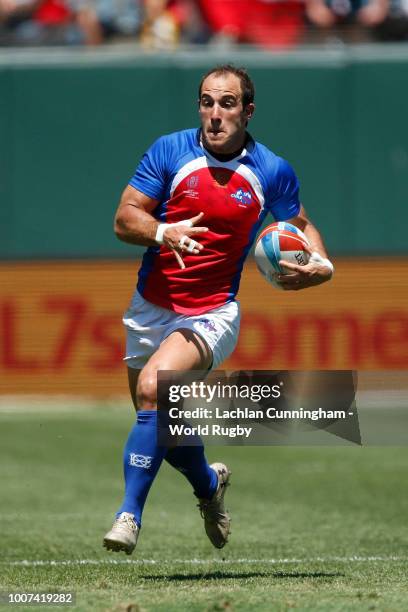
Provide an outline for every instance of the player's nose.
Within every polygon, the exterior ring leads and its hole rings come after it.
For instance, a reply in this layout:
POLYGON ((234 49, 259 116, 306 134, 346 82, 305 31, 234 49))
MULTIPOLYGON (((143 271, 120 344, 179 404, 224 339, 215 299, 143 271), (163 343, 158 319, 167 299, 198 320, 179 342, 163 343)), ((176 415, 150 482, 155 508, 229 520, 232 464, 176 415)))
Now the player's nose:
POLYGON ((221 119, 221 108, 218 104, 214 104, 211 110, 211 115, 210 113, 211 120, 216 121, 220 121, 221 119))

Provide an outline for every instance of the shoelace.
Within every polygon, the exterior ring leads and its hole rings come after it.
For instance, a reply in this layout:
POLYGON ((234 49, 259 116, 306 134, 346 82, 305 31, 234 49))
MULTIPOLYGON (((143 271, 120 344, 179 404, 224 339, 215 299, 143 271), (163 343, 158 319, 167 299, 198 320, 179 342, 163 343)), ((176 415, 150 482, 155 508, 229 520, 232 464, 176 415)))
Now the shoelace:
MULTIPOLYGON (((219 511, 220 496, 216 496, 216 498, 212 500, 201 500, 197 505, 200 511, 200 514, 203 519, 209 519, 212 521, 216 521, 220 518, 226 517, 225 513, 219 511)), ((229 486, 229 482, 225 483, 221 483, 222 490, 229 486)))
POLYGON ((116 524, 126 526, 134 532, 137 530, 137 526, 134 520, 131 516, 121 516, 116 519, 116 524))

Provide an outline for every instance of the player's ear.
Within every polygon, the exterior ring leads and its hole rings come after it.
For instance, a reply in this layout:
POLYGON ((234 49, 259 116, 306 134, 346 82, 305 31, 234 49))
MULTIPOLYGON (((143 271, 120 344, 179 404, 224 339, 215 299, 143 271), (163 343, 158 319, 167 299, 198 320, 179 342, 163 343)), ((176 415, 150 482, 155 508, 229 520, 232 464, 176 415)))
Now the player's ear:
POLYGON ((244 112, 246 116, 247 120, 251 119, 255 111, 255 105, 254 103, 250 103, 245 107, 244 112))

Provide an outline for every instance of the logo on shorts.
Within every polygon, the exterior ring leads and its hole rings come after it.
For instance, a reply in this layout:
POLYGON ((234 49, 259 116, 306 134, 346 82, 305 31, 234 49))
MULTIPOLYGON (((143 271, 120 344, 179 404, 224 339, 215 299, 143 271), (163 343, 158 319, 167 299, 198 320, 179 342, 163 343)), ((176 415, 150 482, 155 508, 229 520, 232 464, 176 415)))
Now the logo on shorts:
POLYGON ((201 319, 197 322, 200 324, 208 331, 215 332, 217 331, 217 329, 213 322, 207 319, 201 319))
POLYGON ((252 202, 252 195, 250 191, 245 191, 244 189, 240 188, 236 191, 237 192, 231 194, 231 197, 237 201, 240 205, 244 205, 246 206, 251 204, 252 202))
POLYGON ((146 469, 148 469, 151 467, 152 457, 148 456, 145 456, 140 454, 130 453, 129 456, 129 465, 133 467, 138 467, 146 469))

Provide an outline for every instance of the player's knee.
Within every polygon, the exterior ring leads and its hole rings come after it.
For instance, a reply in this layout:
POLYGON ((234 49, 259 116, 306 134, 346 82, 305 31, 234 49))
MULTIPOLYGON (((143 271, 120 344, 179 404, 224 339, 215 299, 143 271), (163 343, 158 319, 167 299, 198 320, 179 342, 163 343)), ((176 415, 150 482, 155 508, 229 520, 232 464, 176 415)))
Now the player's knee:
POLYGON ((139 409, 148 410, 157 408, 157 371, 149 369, 141 372, 137 386, 137 402, 139 409))

